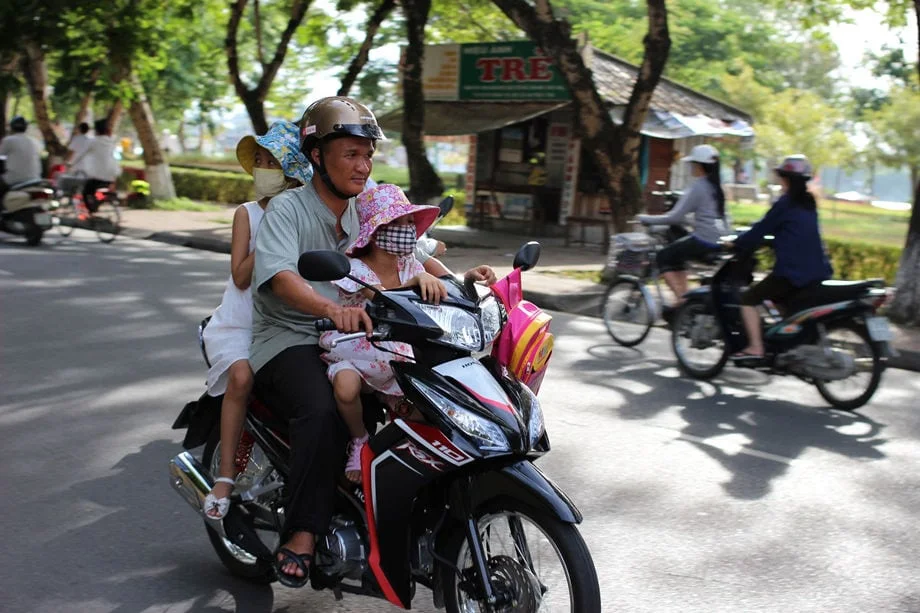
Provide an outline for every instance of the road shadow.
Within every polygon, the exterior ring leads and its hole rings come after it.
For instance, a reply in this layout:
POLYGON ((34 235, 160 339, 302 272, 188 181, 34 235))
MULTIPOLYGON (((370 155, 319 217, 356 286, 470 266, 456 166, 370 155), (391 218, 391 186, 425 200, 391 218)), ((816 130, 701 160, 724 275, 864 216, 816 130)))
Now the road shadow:
POLYGON ((773 482, 787 472, 791 463, 810 450, 818 449, 856 460, 880 460, 886 456, 879 448, 888 441, 880 435, 886 426, 865 415, 804 406, 788 400, 763 395, 770 377, 755 371, 727 371, 719 380, 704 382, 680 377, 673 359, 658 358, 640 348, 628 349, 616 345, 598 344, 588 348, 586 357, 576 360, 570 367, 583 374, 585 383, 614 391, 624 399, 615 410, 625 420, 652 420, 666 411, 676 411, 684 424, 679 430, 678 439, 688 443, 718 462, 731 474, 731 479, 722 485, 726 493, 735 498, 746 500, 759 500, 771 492, 773 482), (727 439, 744 442, 726 444, 727 439))
MULTIPOLYGON (((273 610, 274 594, 270 586, 247 583, 230 575, 221 565, 204 534, 204 527, 191 509, 173 493, 168 483, 166 463, 178 450, 177 445, 169 440, 156 440, 146 444, 137 452, 126 455, 112 468, 112 475, 78 483, 54 497, 61 502, 58 508, 83 508, 98 519, 84 523, 87 518, 52 512, 48 519, 54 522, 58 535, 21 552, 19 562, 24 569, 46 569, 51 572, 42 583, 39 601, 47 607, 61 602, 61 610, 85 610, 106 602, 106 610, 120 613, 177 608, 206 612, 266 613, 273 610)), ((29 604, 34 606, 36 596, 33 592, 29 604)), ((54 507, 49 504, 44 513, 54 507)))

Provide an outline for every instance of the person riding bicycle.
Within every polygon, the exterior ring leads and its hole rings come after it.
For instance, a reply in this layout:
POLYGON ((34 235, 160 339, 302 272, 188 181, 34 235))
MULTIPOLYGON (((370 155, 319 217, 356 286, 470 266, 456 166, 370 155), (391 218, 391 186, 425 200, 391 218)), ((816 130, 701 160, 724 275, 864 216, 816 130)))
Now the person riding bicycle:
POLYGON ((748 346, 732 356, 736 362, 759 361, 764 355, 760 316, 755 307, 767 300, 782 304, 804 289, 830 278, 833 271, 824 249, 820 231, 816 200, 806 187, 812 176, 812 167, 805 155, 790 155, 775 170, 784 191, 764 217, 734 242, 735 250, 742 253, 751 253, 763 242, 765 235, 774 235, 773 246, 776 258, 773 270, 766 278, 751 287, 743 294, 741 312, 748 340, 748 346))
POLYGON ((687 260, 699 259, 717 250, 719 239, 730 231, 726 215, 724 193, 721 187, 719 153, 715 147, 706 144, 694 147, 682 161, 691 164, 691 173, 696 179, 671 210, 664 215, 639 215, 638 220, 645 225, 672 225, 682 223, 688 215, 693 214, 693 231, 663 248, 657 255, 657 261, 665 282, 674 294, 679 306, 688 288, 686 265, 687 260))
POLYGON ((11 133, 0 141, 0 155, 6 156, 6 170, 0 178, 0 208, 2 208, 2 201, 11 186, 24 182, 41 179, 41 148, 38 142, 25 134, 29 123, 21 116, 16 116, 11 120, 9 125, 11 133))
POLYGON ((97 190, 109 187, 117 178, 120 172, 120 166, 114 156, 116 143, 110 132, 109 119, 103 118, 94 123, 95 138, 91 139, 83 151, 72 159, 70 166, 84 171, 87 177, 83 190, 84 203, 90 212, 95 213, 98 206, 95 196, 97 190))

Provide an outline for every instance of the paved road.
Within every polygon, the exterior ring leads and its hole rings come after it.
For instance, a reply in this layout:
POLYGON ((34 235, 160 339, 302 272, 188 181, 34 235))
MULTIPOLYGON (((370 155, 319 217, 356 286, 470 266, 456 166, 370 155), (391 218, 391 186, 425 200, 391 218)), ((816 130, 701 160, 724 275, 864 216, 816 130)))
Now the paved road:
MULTIPOLYGON (((920 611, 920 530, 920 418, 917 414, 920 379, 908 372, 889 370, 875 401, 858 416, 826 412, 817 393, 805 384, 734 371, 710 385, 679 379, 663 333, 657 332, 636 352, 611 345, 597 320, 556 315, 557 350, 542 396, 554 449, 540 464, 573 496, 587 518, 582 527, 598 568, 606 611, 667 612, 758 611, 920 611)), ((168 428, 181 406, 201 391, 205 372, 195 344, 195 325, 218 301, 228 269, 226 257, 156 243, 121 239, 108 247, 78 232, 75 240, 32 250, 7 237, 0 238, 0 505, 0 610, 13 612, 310 611, 353 612, 396 610, 381 602, 352 597, 336 604, 329 594, 251 586, 228 577, 212 553, 199 521, 167 485, 166 461, 179 450, 179 436, 168 428)), ((434 611, 420 589, 415 610, 434 611)))

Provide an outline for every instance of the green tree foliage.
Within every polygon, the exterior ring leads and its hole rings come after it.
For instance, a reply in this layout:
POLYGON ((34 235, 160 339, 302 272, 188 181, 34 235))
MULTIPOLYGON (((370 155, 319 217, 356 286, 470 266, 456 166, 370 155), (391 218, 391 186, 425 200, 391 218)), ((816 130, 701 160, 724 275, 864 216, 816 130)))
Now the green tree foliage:
POLYGON ((912 184, 916 185, 920 177, 920 94, 915 87, 897 86, 888 95, 889 101, 878 110, 867 114, 867 120, 877 138, 874 150, 876 158, 885 165, 894 168, 910 168, 912 184))

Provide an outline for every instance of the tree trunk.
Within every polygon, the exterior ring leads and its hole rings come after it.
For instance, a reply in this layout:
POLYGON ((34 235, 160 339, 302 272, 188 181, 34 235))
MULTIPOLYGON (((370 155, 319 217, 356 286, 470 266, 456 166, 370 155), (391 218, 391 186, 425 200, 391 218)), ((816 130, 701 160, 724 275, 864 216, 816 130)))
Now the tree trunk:
POLYGON ((256 133, 261 135, 268 131, 268 126, 264 109, 264 102, 283 61, 292 36, 302 21, 309 6, 309 0, 294 0, 291 9, 291 16, 285 29, 282 33, 271 61, 262 64, 262 75, 255 87, 251 88, 241 79, 240 71, 237 38, 240 23, 248 0, 234 0, 231 6, 231 14, 228 22, 225 46, 231 81, 237 94, 245 105, 256 133))
POLYGON ((424 96, 422 84, 422 69, 424 53, 424 31, 431 5, 431 0, 403 0, 407 31, 407 45, 403 75, 403 126, 402 141, 406 150, 409 172, 411 197, 414 201, 423 202, 441 195, 444 190, 443 182, 437 174, 427 157, 424 140, 424 96))
POLYGON ((36 121, 42 134, 47 149, 51 155, 63 157, 67 155, 67 148, 59 139, 53 128, 49 109, 47 93, 47 68, 45 62, 44 53, 40 45, 28 39, 22 47, 25 53, 23 70, 28 88, 33 104, 36 121))
POLYGON ((359 51, 350 64, 345 76, 337 93, 338 96, 348 96, 351 88, 368 60, 369 53, 373 45, 373 40, 379 30, 382 23, 395 7, 395 0, 383 0, 369 19, 366 29, 366 36, 359 51))
POLYGON ((180 117, 178 124, 177 133, 177 139, 179 143, 180 148, 180 152, 183 154, 187 153, 187 149, 185 143, 185 123, 184 118, 180 117))
MULTIPOLYGON (((912 211, 904 250, 901 257, 896 278, 896 293, 895 298, 890 307, 889 314, 892 320, 906 325, 920 326, 920 176, 920 169, 911 167, 911 178, 914 191, 912 211)), ((914 4, 918 26, 918 34, 920 34, 920 0, 915 0, 914 4)), ((920 79, 920 62, 916 68, 920 79)), ((918 36, 918 50, 920 50, 920 36, 918 36)))
POLYGON ((554 60, 572 96, 578 131, 584 149, 593 159, 601 175, 610 204, 612 220, 617 231, 625 231, 628 219, 642 208, 638 166, 641 138, 640 130, 648 111, 652 95, 659 81, 668 57, 670 46, 665 0, 647 0, 649 28, 644 40, 645 53, 621 126, 616 126, 610 117, 607 106, 598 94, 589 70, 570 35, 570 25, 566 22, 555 18, 549 0, 536 0, 532 6, 525 0, 492 0, 498 7, 554 60))
POLYGON ((124 104, 122 100, 118 99, 113 104, 106 116, 108 120, 110 131, 113 136, 117 134, 120 126, 120 123, 124 113, 124 104))
POLYGON ((92 72, 86 84, 86 88, 84 94, 81 99, 74 121, 70 138, 71 142, 78 131, 79 124, 85 120, 94 95, 95 85, 102 68, 97 67, 92 72))
POLYGON ((136 75, 132 73, 130 77, 132 87, 136 96, 130 105, 129 112, 143 149, 147 180, 150 184, 151 196, 155 199, 170 199, 176 197, 175 189, 168 164, 166 163, 157 138, 154 117, 142 85, 136 75))

